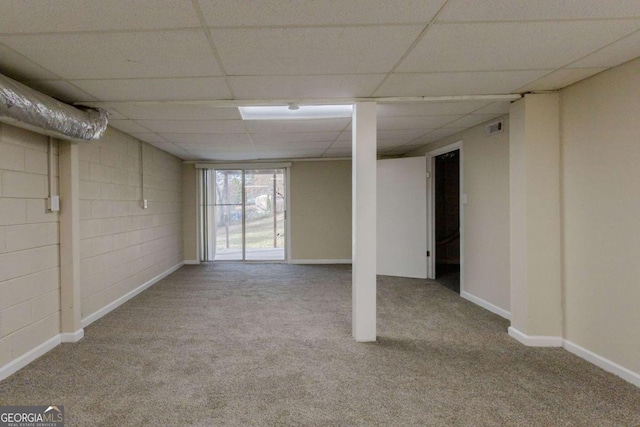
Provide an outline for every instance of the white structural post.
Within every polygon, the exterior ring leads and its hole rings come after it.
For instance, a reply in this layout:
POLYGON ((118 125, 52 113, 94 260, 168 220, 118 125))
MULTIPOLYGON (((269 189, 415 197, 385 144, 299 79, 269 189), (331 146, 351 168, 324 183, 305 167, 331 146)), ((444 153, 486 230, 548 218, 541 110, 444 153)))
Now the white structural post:
POLYGON ((375 102, 359 102, 354 105, 352 128, 352 261, 352 328, 354 339, 358 342, 371 342, 376 341, 376 210, 376 164, 377 158, 376 141, 377 123, 375 102))

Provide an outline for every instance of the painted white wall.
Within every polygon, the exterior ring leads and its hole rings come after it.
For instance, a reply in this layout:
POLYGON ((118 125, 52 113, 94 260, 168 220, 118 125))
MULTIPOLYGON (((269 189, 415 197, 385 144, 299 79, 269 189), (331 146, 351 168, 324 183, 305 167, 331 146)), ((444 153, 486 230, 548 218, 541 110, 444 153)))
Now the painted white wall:
POLYGON ((80 270, 82 315, 84 323, 124 296, 184 261, 183 248, 182 162, 174 156, 148 144, 135 139, 110 127, 100 140, 79 144, 80 206, 80 239, 81 251, 80 270), (144 196, 148 201, 148 209, 142 209, 140 201, 142 196, 140 167, 142 146, 144 181, 144 196))
MULTIPOLYGON (((0 379, 13 372, 3 369, 13 360, 42 345, 60 333, 60 286, 59 229, 60 213, 47 211, 45 201, 48 194, 48 137, 5 124, 0 124, 0 379)), ((54 182, 58 180, 58 144, 55 142, 54 182)), ((57 194, 58 187, 55 183, 54 189, 57 194)))
POLYGON ((640 60, 636 60, 561 90, 562 146, 563 233, 565 339, 634 372, 640 385, 640 123, 640 60))
POLYGON ((427 278, 427 262, 426 255, 427 247, 426 236, 427 232, 426 193, 426 159, 422 157, 379 160, 377 166, 377 273, 383 275, 420 278, 427 278))

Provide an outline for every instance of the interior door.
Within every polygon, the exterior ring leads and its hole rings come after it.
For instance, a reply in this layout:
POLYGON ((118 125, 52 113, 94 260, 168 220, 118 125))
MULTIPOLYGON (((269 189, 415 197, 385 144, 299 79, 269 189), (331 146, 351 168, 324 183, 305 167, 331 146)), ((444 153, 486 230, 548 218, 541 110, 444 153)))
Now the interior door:
POLYGON ((384 275, 419 278, 427 278, 427 181, 425 157, 382 160, 377 161, 377 273, 384 275))

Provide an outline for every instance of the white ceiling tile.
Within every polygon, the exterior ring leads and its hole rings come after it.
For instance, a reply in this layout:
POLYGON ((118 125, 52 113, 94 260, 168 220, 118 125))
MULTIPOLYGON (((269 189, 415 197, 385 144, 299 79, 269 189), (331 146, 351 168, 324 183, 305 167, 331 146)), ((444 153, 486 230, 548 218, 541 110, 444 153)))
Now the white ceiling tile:
POLYGON ((426 144, 407 144, 401 147, 403 150, 403 154, 415 150, 424 146, 426 144))
MULTIPOLYGON (((426 134, 432 132, 428 129, 422 130, 403 129, 393 130, 382 130, 378 129, 377 135, 377 139, 379 143, 383 141, 395 144, 402 143, 407 143, 426 134)), ((352 148, 352 135, 350 131, 345 131, 340 134, 338 138, 330 148, 352 148)))
POLYGON ((404 153, 404 149, 401 147, 391 147, 389 148, 380 148, 377 150, 379 155, 380 154, 387 156, 396 155, 400 155, 404 153))
POLYGON ((172 143, 168 143, 165 139, 154 133, 148 132, 141 133, 132 132, 130 135, 142 141, 153 144, 170 144, 172 143))
POLYGON ((494 119, 502 114, 473 114, 464 117, 449 124, 444 127, 447 128, 453 128, 457 129, 462 128, 469 128, 480 124, 493 119, 494 119))
POLYGON ((499 102, 494 102, 486 106, 476 110, 473 110, 473 114, 505 114, 509 113, 510 109, 511 101, 497 101, 499 102))
POLYGON ((378 120, 378 129, 383 130, 421 129, 434 129, 440 127, 461 117, 460 115, 448 115, 446 116, 417 116, 413 117, 397 116, 380 117, 378 120))
POLYGON ((337 157, 351 157, 352 153, 352 149, 332 148, 326 151, 322 157, 328 158, 337 157))
POLYGON ((298 132, 322 132, 341 131, 350 123, 351 119, 344 118, 342 119, 326 119, 304 120, 283 120, 279 121, 267 120, 263 120, 245 121, 247 128, 250 133, 275 133, 298 132))
POLYGON ((407 129, 385 130, 378 129, 377 136, 377 140, 399 140, 397 139, 408 141, 417 138, 426 134, 430 132, 430 130, 407 129))
POLYGON ((200 30, 179 30, 150 32, 58 34, 1 36, 0 41, 65 79, 167 77, 208 76, 221 75, 220 69, 215 60, 204 32, 200 30))
POLYGON ((443 4, 445 0, 395 0, 391 3, 387 0, 297 0, 292 8, 292 2, 285 0, 270 0, 257 2, 249 0, 200 0, 201 9, 208 25, 213 26, 274 26, 327 25, 371 24, 394 23, 425 23, 430 21, 443 4))
POLYGON ((407 144, 407 141, 397 140, 392 140, 384 141, 378 140, 377 143, 377 147, 379 148, 383 148, 396 147, 401 146, 407 144))
POLYGON ((640 28, 640 21, 618 20, 605 21, 522 22, 518 23, 480 23, 437 25, 433 26, 399 66, 398 72, 472 71, 551 69, 559 68, 588 54, 640 28))
POLYGON ((222 144, 231 143, 246 144, 250 143, 249 137, 246 133, 236 134, 204 134, 182 133, 163 133, 159 135, 168 141, 178 144, 201 144, 218 143, 222 144))
POLYGON ((121 114, 120 112, 113 108, 109 107, 105 107, 102 109, 105 109, 109 114, 109 120, 125 120, 129 119, 129 118, 121 114))
POLYGON ((426 116, 449 115, 462 115, 467 114, 482 107, 487 106, 492 101, 462 101, 458 102, 426 102, 404 103, 378 104, 377 113, 379 117, 390 116, 426 116))
POLYGON ((434 131, 424 136, 417 140, 412 142, 412 145, 424 145, 441 140, 442 139, 448 137, 464 130, 464 128, 442 128, 434 131))
POLYGON ((271 99, 294 98, 364 97, 369 96, 371 93, 384 78, 385 74, 360 74, 358 75, 325 75, 303 76, 238 76, 229 78, 237 99, 271 99))
POLYGON ((174 143, 180 148, 189 152, 193 152, 199 150, 215 150, 221 153, 225 153, 243 151, 250 151, 254 149, 253 145, 250 142, 241 140, 217 140, 212 139, 208 141, 196 142, 188 142, 174 143))
POLYGON ((185 104, 181 105, 163 104, 118 104, 113 107, 131 119, 138 120, 238 120, 242 118, 237 107, 217 107, 205 105, 189 105, 185 104))
POLYGON ((254 145, 257 150, 261 151, 270 150, 293 149, 325 149, 329 148, 333 144, 333 139, 328 141, 299 141, 264 143, 256 143, 254 140, 254 145))
POLYGON ((0 43, 0 73, 19 81, 27 80, 46 79, 58 79, 58 76, 15 51, 0 43))
POLYGON ((341 132, 337 139, 339 141, 347 141, 351 142, 352 138, 352 131, 350 130, 346 130, 342 132, 341 132))
POLYGON ((174 144, 165 142, 150 142, 150 144, 160 149, 176 156, 182 159, 187 159, 189 153, 178 147, 174 144))
POLYGON ((613 1, 591 0, 532 0, 451 0, 439 18, 440 21, 506 21, 573 19, 600 18, 615 18, 640 17, 640 3, 636 0, 617 0, 613 1))
POLYGON ((612 67, 633 59, 640 57, 640 31, 639 31, 596 52, 569 65, 570 68, 612 67))
POLYGON ((39 80, 35 81, 30 81, 24 82, 24 84, 36 90, 46 94, 63 102, 71 104, 75 102, 88 101, 96 101, 97 99, 71 84, 62 80, 39 80))
POLYGON ((405 74, 392 74, 376 92, 375 96, 437 96, 460 95, 493 94, 501 94, 512 93, 518 88, 548 73, 552 70, 536 70, 532 71, 474 72, 452 73, 427 73, 405 74))
POLYGON ((199 26, 199 22, 194 9, 191 5, 173 0, 68 0, 55 2, 36 0, 13 0, 0 3, 0 27, 3 33, 21 33, 91 31, 105 31, 131 29, 181 28, 199 26))
POLYGON ((214 121, 198 120, 138 120, 139 123, 153 132, 162 133, 187 133, 214 134, 241 133, 245 131, 243 121, 239 120, 218 120, 214 121))
POLYGON ((283 144, 298 143, 315 142, 334 141, 339 136, 339 132, 310 132, 306 133, 274 133, 252 134, 250 135, 252 140, 255 144, 283 144))
POLYGON ((286 28, 268 29, 236 29, 214 30, 213 37, 226 72, 230 75, 264 75, 378 73, 388 72, 409 47, 422 29, 422 26, 385 26, 379 27, 286 28))
POLYGON ((338 140, 334 141, 332 145, 329 147, 332 149, 336 148, 347 149, 351 149, 352 147, 352 143, 351 139, 347 140, 338 140))
POLYGON ((199 160, 224 161, 234 161, 253 160, 258 159, 254 151, 241 152, 227 153, 221 153, 217 151, 213 150, 197 150, 188 152, 199 160))
POLYGON ((223 77, 204 77, 202 78, 178 78, 156 79, 117 79, 95 80, 71 80, 72 83, 92 95, 104 101, 161 101, 184 100, 203 100, 230 99, 231 95, 223 77))
POLYGON ((277 150, 258 150, 257 153, 258 158, 264 159, 287 158, 311 158, 318 157, 322 156, 326 149, 297 149, 293 150, 283 149, 277 150))
POLYGON ((553 72, 548 75, 526 85, 519 89, 518 92, 525 92, 539 90, 557 90, 596 74, 605 70, 605 68, 587 68, 585 69, 563 69, 553 72))
POLYGON ((131 120, 109 120, 109 126, 110 126, 128 134, 133 133, 148 133, 150 129, 147 129, 139 124, 131 120))

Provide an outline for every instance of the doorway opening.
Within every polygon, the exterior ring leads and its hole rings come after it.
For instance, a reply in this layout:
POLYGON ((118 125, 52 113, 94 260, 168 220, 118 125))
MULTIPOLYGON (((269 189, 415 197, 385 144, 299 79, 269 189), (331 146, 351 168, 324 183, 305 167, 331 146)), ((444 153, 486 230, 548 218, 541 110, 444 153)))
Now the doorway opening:
POLYGON ((203 261, 284 261, 286 257, 286 207, 285 168, 273 169, 204 169, 202 176, 202 227, 203 241, 201 257, 203 261))
POLYGON ((435 279, 444 286, 460 294, 461 272, 461 182, 460 178, 461 158, 460 148, 433 156, 434 186, 433 198, 434 202, 434 235, 435 279))

